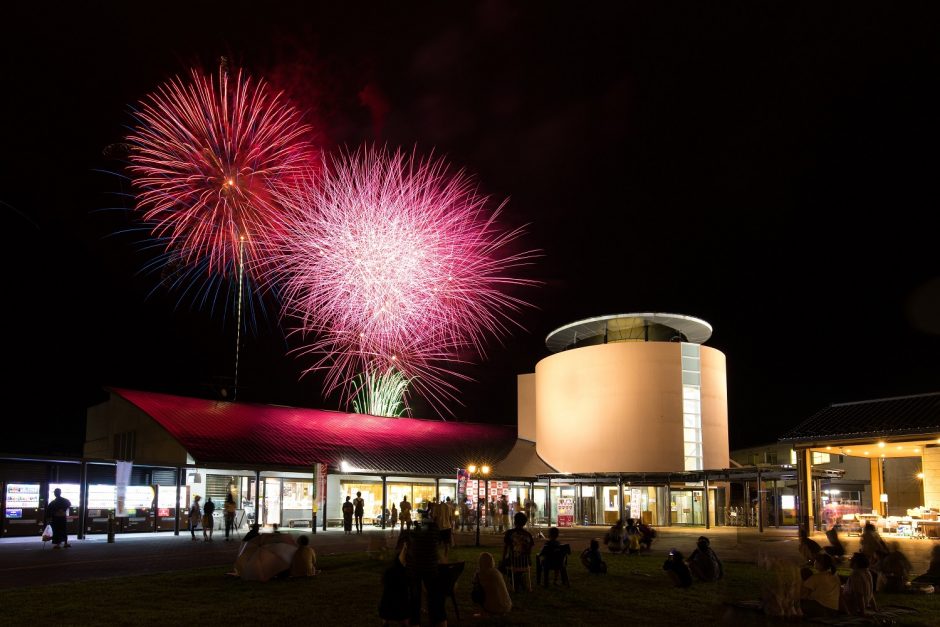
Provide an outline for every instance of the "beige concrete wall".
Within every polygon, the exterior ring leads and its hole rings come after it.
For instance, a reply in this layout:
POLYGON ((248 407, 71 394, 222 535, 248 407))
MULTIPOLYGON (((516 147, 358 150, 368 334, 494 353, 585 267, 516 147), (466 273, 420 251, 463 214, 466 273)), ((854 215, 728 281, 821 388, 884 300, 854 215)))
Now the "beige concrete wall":
POLYGON ((726 357, 723 353, 711 347, 701 346, 700 350, 703 459, 704 468, 708 469, 729 468, 730 462, 728 423, 727 384, 726 357))
POLYGON ((136 433, 136 453, 134 461, 138 463, 177 465, 186 463, 186 450, 148 415, 131 403, 116 394, 112 393, 109 401, 89 408, 87 413, 86 432, 86 439, 83 451, 86 457, 113 459, 114 451, 114 434, 132 431, 136 433))
POLYGON ((517 428, 518 438, 534 442, 536 438, 535 417, 535 387, 536 377, 535 373, 517 375, 517 409, 518 423, 517 428))
MULTIPOLYGON (((681 359, 679 343, 651 342, 625 342, 579 348, 551 355, 537 364, 535 376, 535 438, 537 451, 543 460, 563 472, 680 471, 684 469, 681 359)), ((729 464, 725 357, 720 351, 703 346, 701 351, 702 385, 703 462, 706 468, 726 468, 729 464)), ((522 430, 522 415, 520 411, 520 434, 522 430)))
POLYGON ((676 343, 627 342, 592 346, 560 352, 540 361, 536 368, 536 445, 539 455, 548 463, 564 472, 666 471, 683 469, 683 454, 680 345, 676 343))
POLYGON ((923 483, 925 506, 932 508, 940 509, 940 446, 930 445, 924 448, 922 458, 924 478, 923 483))

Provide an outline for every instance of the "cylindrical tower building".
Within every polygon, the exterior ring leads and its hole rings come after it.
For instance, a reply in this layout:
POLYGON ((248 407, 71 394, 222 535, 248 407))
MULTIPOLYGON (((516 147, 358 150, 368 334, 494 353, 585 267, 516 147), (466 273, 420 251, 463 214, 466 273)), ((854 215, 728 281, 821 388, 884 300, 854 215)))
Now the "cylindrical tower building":
POLYGON ((548 334, 546 346, 556 353, 538 362, 534 376, 520 382, 520 437, 534 439, 539 457, 562 472, 575 473, 632 472, 672 472, 729 467, 726 363, 724 353, 701 344, 709 338, 713 329, 707 322, 688 316, 658 313, 633 313, 598 317, 571 323, 548 334))

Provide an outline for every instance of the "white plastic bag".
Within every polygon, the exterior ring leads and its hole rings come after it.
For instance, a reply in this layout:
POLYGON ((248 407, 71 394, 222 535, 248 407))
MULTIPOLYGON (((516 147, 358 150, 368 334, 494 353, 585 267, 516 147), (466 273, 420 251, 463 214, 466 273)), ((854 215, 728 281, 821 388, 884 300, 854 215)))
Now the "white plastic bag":
POLYGON ((42 533, 42 541, 47 542, 51 540, 53 535, 51 524, 47 524, 45 528, 42 533))

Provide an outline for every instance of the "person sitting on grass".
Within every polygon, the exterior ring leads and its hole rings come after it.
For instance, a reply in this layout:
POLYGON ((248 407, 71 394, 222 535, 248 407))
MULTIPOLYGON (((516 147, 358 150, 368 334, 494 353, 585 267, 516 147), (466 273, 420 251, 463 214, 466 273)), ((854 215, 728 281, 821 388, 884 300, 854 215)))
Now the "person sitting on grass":
POLYGON ((299 537, 298 542, 298 548, 293 557, 290 570, 290 577, 310 577, 316 575, 316 554, 313 548, 309 546, 309 540, 308 536, 304 535, 299 537))
POLYGON ((805 528, 801 527, 798 532, 799 536, 799 540, 798 549, 802 557, 806 562, 805 566, 812 565, 815 561, 817 554, 820 553, 821 549, 820 545, 809 537, 805 528))
POLYGON ((664 563, 662 568, 669 576, 675 587, 686 588, 692 586, 692 576, 688 566, 685 562, 682 554, 678 549, 672 548, 669 553, 667 559, 664 563))
POLYGON ((906 556, 902 553, 898 542, 892 542, 887 552, 883 554, 875 567, 878 572, 877 590, 894 593, 907 591, 907 582, 912 570, 912 565, 906 556))
POLYGON ((715 553, 711 548, 709 539, 704 536, 700 536, 697 542, 697 547, 690 556, 688 563, 690 570, 700 581, 711 582, 717 581, 723 577, 723 565, 715 553))
POLYGON ((607 574, 607 563, 602 559, 599 548, 600 544, 599 539, 595 538, 590 541, 590 546, 581 553, 580 560, 590 574, 607 574))
POLYGON ((566 556, 570 554, 570 546, 566 544, 562 545, 558 540, 560 530, 556 527, 550 527, 548 534, 549 539, 544 545, 537 557, 538 568, 536 573, 540 576, 544 574, 544 587, 549 587, 549 573, 554 572, 554 580, 556 584, 560 574, 563 585, 568 586, 569 582, 566 564, 566 556))
POLYGON ((604 538, 604 542, 608 549, 612 553, 621 553, 624 549, 624 534, 623 521, 619 519, 608 531, 604 538))
POLYGON ((641 546, 641 535, 634 518, 629 518, 627 524, 625 532, 625 539, 626 551, 631 555, 639 554, 641 546))
POLYGON ((872 578, 869 569, 869 561, 862 552, 857 552, 852 557, 849 563, 852 570, 842 590, 842 608, 848 614, 858 616, 864 616, 867 610, 877 611, 877 606, 874 595, 872 578))
POLYGON ((512 601, 503 576, 496 568, 493 556, 488 552, 482 552, 478 559, 478 569, 473 578, 471 597, 475 604, 481 607, 483 614, 497 616, 506 614, 512 610, 512 601))
POLYGON ((656 531, 649 525, 643 522, 639 522, 637 526, 641 534, 640 543, 642 548, 648 551, 651 550, 652 543, 656 536, 656 531))
POLYGON ((826 617, 835 615, 838 611, 839 607, 841 581, 835 573, 836 570, 832 558, 827 554, 821 551, 817 556, 814 564, 816 572, 807 579, 803 581, 801 595, 801 607, 804 617, 826 617))
POLYGON ((396 555, 391 564, 382 575, 382 592, 379 604, 379 615, 382 620, 383 627, 393 624, 408 625, 410 609, 409 602, 409 584, 407 571, 402 561, 401 555, 396 555))

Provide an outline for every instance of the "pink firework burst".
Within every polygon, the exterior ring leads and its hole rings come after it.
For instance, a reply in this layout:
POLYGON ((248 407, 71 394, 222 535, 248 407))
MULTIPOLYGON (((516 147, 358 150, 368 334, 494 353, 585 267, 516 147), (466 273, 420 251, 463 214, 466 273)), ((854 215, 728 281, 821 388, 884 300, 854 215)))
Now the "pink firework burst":
POLYGON ((151 234, 165 242, 170 257, 188 265, 204 264, 210 273, 231 274, 244 251, 244 264, 250 268, 263 258, 267 246, 282 228, 281 209, 274 196, 278 188, 295 183, 315 161, 315 152, 307 140, 310 128, 302 122, 299 112, 261 81, 254 81, 240 71, 231 79, 224 66, 215 78, 193 69, 189 83, 178 77, 165 83, 142 101, 135 113, 137 123, 127 139, 131 146, 129 168, 138 192, 136 205, 152 228, 151 234))
POLYGON ((487 336, 503 337, 514 323, 513 315, 528 304, 507 292, 510 286, 531 285, 533 281, 513 276, 514 270, 530 263, 537 253, 508 251, 522 230, 500 230, 495 221, 502 207, 488 210, 489 199, 479 193, 473 181, 462 172, 452 173, 443 160, 419 158, 367 147, 335 159, 318 179, 294 188, 282 201, 292 208, 289 232, 270 278, 284 284, 285 312, 298 321, 298 331, 318 338, 303 350, 320 356, 312 368, 327 370, 327 391, 342 389, 345 401, 355 392, 349 383, 356 374, 400 370, 418 392, 439 408, 455 398, 451 368, 469 348, 482 357, 487 336))

